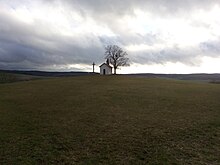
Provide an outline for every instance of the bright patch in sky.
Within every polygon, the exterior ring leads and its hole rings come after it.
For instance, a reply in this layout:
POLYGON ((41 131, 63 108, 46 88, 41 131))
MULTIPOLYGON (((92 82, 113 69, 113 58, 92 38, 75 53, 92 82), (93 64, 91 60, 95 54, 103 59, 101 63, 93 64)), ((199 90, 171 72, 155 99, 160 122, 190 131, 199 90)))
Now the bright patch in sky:
POLYGON ((198 66, 191 66, 185 65, 179 62, 175 63, 168 62, 165 64, 155 64, 147 65, 133 64, 131 67, 127 68, 122 68, 117 72, 122 74, 127 73, 158 73, 173 74, 177 73, 181 74, 196 73, 220 73, 215 71, 217 71, 220 70, 220 58, 216 58, 204 57, 203 56, 201 64, 198 66))

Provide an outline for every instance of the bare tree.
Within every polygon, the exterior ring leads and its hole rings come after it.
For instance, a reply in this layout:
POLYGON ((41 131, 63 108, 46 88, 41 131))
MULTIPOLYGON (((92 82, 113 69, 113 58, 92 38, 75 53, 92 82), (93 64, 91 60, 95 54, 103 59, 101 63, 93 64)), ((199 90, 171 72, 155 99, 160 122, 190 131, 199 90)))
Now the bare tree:
POLYGON ((128 64, 129 58, 126 57, 128 54, 124 51, 119 46, 115 45, 109 45, 105 47, 105 53, 106 57, 105 57, 108 61, 109 63, 113 65, 114 70, 114 74, 116 74, 116 69, 118 69, 118 67, 123 66, 129 66, 129 62, 128 64))

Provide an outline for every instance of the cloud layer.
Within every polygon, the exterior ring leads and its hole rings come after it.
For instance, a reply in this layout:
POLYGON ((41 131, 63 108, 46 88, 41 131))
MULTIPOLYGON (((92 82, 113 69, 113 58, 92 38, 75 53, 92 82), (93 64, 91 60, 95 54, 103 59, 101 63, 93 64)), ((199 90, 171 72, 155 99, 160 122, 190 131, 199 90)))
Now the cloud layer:
POLYGON ((81 70, 86 70, 90 64, 94 61, 98 64, 104 61, 104 47, 109 44, 117 44, 127 51, 130 59, 133 63, 146 65, 155 64, 175 63, 177 62, 192 66, 200 65, 202 57, 207 57, 220 58, 220 52, 219 46, 220 42, 220 22, 219 18, 220 14, 220 2, 216 0, 211 1, 201 0, 156 0, 152 1, 138 0, 125 0, 121 1, 115 0, 108 0, 104 1, 100 0, 67 0, 64 2, 60 0, 40 1, 22 0, 18 2, 12 0, 0 1, 0 69, 32 69, 49 70, 53 69, 57 70, 61 69, 66 70, 72 69, 81 70))

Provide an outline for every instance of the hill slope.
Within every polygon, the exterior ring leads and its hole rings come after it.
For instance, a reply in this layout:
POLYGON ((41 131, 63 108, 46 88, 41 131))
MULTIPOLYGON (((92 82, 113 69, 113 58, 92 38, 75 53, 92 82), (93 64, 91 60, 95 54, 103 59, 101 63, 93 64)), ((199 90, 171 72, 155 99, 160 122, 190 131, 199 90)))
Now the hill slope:
POLYGON ((31 75, 28 75, 19 73, 15 73, 5 72, 0 70, 0 84, 3 83, 9 83, 21 81, 26 81, 38 79, 43 78, 43 77, 31 75))
POLYGON ((216 83, 220 82, 220 75, 219 73, 213 74, 207 74, 203 73, 199 74, 200 73, 194 74, 156 74, 144 73, 142 74, 128 74, 126 75, 137 77, 155 78, 166 78, 182 80, 187 80, 196 81, 207 82, 216 83))
POLYGON ((173 163, 180 164, 220 164, 220 86, 213 84, 194 83, 181 81, 144 78, 136 78, 121 76, 85 76, 81 77, 60 78, 22 82, 11 84, 0 84, 0 158, 0 164, 96 164, 169 164, 173 163))
POLYGON ((77 71, 73 72, 57 72, 41 71, 29 71, 13 70, 0 70, 0 72, 5 73, 18 74, 27 75, 34 76, 49 77, 65 77, 80 76, 85 76, 97 74, 98 73, 86 72, 75 72, 77 71))

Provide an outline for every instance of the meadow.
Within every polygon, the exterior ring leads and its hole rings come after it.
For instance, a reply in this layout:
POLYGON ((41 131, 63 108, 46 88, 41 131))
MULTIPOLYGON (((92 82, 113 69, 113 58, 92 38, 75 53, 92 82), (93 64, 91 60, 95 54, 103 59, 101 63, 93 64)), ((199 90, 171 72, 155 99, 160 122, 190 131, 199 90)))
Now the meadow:
POLYGON ((220 84, 215 84, 156 78, 139 78, 123 76, 95 76, 88 76, 61 78, 55 78, 0 84, 0 164, 80 164, 84 165, 105 164, 201 164, 220 164, 220 84))
POLYGON ((43 78, 48 78, 46 77, 36 76, 30 75, 20 74, 12 73, 8 73, 0 70, 0 84, 5 83, 11 83, 21 81, 26 81, 38 79, 43 78))

